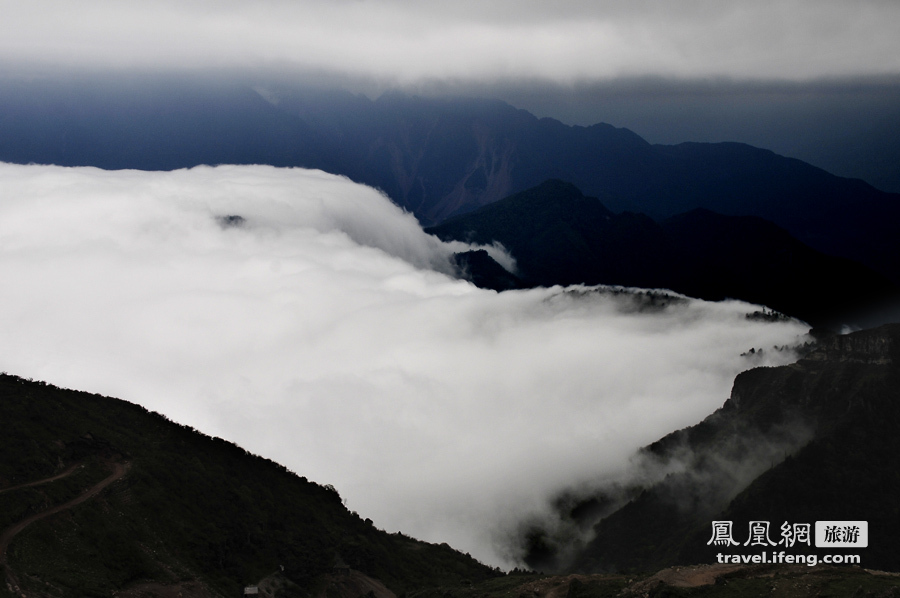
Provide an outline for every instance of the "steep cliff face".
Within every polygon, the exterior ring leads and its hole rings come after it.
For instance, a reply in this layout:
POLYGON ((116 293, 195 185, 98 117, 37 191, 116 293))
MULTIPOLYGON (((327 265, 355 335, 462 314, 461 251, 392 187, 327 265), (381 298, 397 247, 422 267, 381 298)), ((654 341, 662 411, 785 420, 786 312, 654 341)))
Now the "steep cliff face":
MULTIPOLYGON (((671 434, 644 450, 651 463, 668 465, 673 472, 651 485, 634 491, 634 498, 595 525, 593 539, 569 565, 574 570, 649 569, 676 564, 715 562, 721 547, 709 545, 711 521, 732 521, 742 543, 746 538, 748 521, 770 521, 776 543, 782 523, 813 523, 817 521, 869 521, 869 547, 859 550, 864 566, 900 571, 900 558, 894 545, 900 531, 900 434, 900 370, 898 356, 900 325, 893 324, 876 329, 821 339, 814 350, 794 364, 776 368, 756 368, 737 376, 731 396, 721 409, 696 426, 671 434)), ((761 548, 737 546, 729 552, 756 554, 761 548)), ((812 547, 809 552, 830 552, 812 547)))

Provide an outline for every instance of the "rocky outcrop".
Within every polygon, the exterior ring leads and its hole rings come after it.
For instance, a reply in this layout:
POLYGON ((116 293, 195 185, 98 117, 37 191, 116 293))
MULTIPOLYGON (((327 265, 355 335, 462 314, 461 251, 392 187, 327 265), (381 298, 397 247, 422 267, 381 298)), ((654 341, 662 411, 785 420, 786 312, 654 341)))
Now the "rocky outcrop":
POLYGON ((828 336, 820 341, 815 351, 806 358, 813 361, 870 363, 886 365, 897 362, 898 354, 900 347, 895 340, 900 334, 900 325, 890 325, 870 330, 859 331, 853 334, 828 336))

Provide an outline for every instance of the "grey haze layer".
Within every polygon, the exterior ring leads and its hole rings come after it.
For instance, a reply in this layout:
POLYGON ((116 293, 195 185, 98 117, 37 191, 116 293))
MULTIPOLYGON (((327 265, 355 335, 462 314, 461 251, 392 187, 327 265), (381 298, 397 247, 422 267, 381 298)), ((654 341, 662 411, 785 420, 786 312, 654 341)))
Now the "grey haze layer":
POLYGON ((871 0, 849 3, 838 0, 766 0, 755 2, 688 0, 674 4, 643 0, 563 1, 550 4, 536 0, 480 2, 423 3, 400 0, 376 2, 305 0, 226 1, 196 0, 154 0, 137 3, 112 3, 94 0, 73 4, 56 0, 36 0, 26 3, 6 0, 0 4, 4 18, 0 28, 0 57, 3 61, 126 69, 281 67, 333 72, 401 83, 434 80, 490 81, 500 78, 535 78, 565 83, 631 76, 803 80, 827 77, 897 73, 900 68, 900 48, 895 29, 900 9, 893 1, 871 0))

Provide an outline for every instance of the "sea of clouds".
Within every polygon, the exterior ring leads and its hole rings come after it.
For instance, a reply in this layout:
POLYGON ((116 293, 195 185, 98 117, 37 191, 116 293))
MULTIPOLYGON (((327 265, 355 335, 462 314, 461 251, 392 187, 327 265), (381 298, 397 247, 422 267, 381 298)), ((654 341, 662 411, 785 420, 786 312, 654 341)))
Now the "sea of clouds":
MULTIPOLYGON (((201 167, 169 173, 0 164, 0 371, 129 400, 279 462, 317 482, 336 486, 349 507, 382 528, 453 546, 493 565, 511 565, 504 542, 522 519, 547 510, 549 499, 565 488, 622 472, 634 450, 677 428, 695 423, 725 402, 735 374, 752 365, 785 363, 792 355, 770 351, 765 362, 748 362, 743 351, 800 341, 808 328, 796 322, 765 323, 744 317, 757 308, 743 303, 678 300, 656 310, 638 310, 633 295, 594 289, 541 289, 500 293, 479 289, 457 277, 451 255, 465 246, 440 242, 378 191, 320 171, 254 166, 201 167)), ((513 262, 494 246, 491 252, 512 269, 513 262)))

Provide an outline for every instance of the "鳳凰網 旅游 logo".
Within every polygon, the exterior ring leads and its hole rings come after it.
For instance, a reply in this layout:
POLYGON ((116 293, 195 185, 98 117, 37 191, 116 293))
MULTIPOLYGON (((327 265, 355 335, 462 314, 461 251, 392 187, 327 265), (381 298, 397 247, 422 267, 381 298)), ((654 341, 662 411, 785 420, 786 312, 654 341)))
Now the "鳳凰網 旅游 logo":
POLYGON ((861 564, 861 554, 827 554, 820 556, 808 550, 795 554, 790 549, 797 550, 817 548, 868 548, 868 521, 822 521, 797 523, 785 521, 779 526, 773 526, 770 521, 755 520, 736 528, 733 521, 712 521, 710 538, 706 545, 725 548, 758 547, 767 548, 754 554, 720 552, 716 554, 717 563, 744 564, 805 564, 811 566, 818 564, 861 564))
POLYGON ((864 548, 868 546, 868 521, 817 521, 813 524, 784 522, 774 531, 769 521, 748 521, 745 534, 735 539, 737 532, 732 521, 712 521, 712 534, 707 544, 726 547, 731 546, 775 546, 792 547, 799 545, 822 547, 847 547, 864 548))

